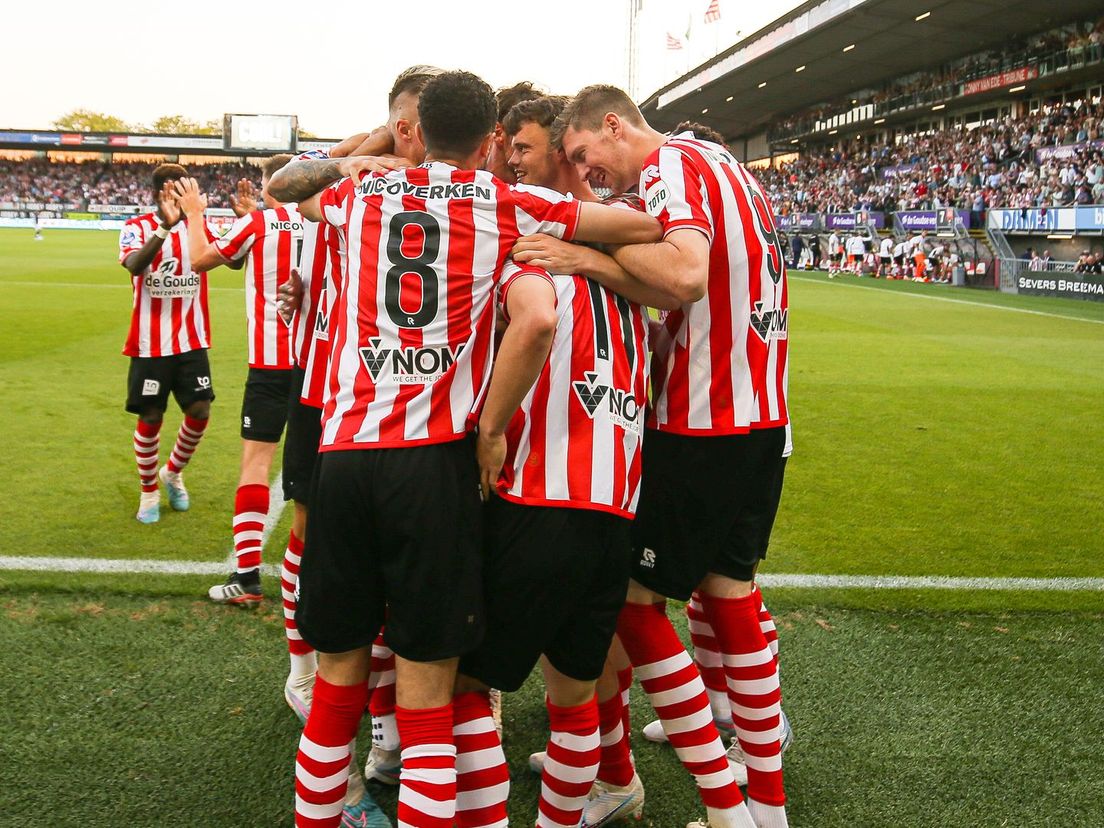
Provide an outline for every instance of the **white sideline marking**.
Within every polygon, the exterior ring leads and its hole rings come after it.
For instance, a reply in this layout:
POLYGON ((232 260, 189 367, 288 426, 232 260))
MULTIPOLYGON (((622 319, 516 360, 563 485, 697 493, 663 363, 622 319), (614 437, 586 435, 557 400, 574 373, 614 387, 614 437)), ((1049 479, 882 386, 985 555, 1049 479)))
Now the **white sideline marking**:
MULTIPOLYGON (((864 589, 916 589, 1004 591, 1104 591, 1104 578, 1083 577, 1033 578, 982 578, 931 576, 872 576, 793 574, 776 573, 761 575, 757 580, 766 588, 864 589)), ((199 561, 178 561, 21 556, 0 556, 0 570, 64 572, 116 573, 121 574, 212 575, 225 574, 225 564, 199 561)), ((263 564, 262 573, 278 577, 279 566, 263 564)))
MULTIPOLYGON (((286 506, 286 502, 283 496, 282 475, 282 470, 274 479, 270 486, 269 493, 269 510, 263 528, 261 543, 262 550, 265 547, 286 506)), ((232 570, 235 565, 235 551, 232 543, 227 560, 227 564, 232 570)))
POLYGON ((1086 318, 1002 305, 985 303, 939 296, 932 296, 906 291, 894 291, 846 282, 834 282, 830 283, 822 280, 788 274, 788 278, 792 280, 824 285, 832 284, 850 288, 871 290, 890 295, 913 297, 922 299, 994 309, 1011 311, 1034 315, 1095 324, 1104 324, 1104 320, 1086 318))
POLYGON ((1033 578, 1029 577, 975 577, 925 576, 879 576, 788 574, 777 573, 758 576, 757 581, 764 586, 777 588, 872 589, 912 589, 1030 591, 1104 591, 1104 578, 1084 577, 1033 578))
MULTIPOLYGON (((227 567, 223 562, 143 560, 139 559, 109 559, 19 556, 0 556, 0 570, 82 573, 185 575, 226 575, 227 567)), ((261 569, 264 574, 278 576, 279 567, 272 565, 262 565, 261 569)))

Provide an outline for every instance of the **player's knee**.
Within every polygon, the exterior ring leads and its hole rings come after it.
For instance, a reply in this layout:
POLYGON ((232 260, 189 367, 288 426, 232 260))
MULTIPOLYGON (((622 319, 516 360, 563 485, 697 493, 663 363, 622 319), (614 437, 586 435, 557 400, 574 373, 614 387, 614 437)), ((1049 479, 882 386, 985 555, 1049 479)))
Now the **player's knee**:
POLYGON ((196 400, 185 410, 185 414, 193 419, 202 420, 209 419, 211 406, 210 400, 196 400))
POLYGON ((141 422, 147 425, 161 425, 163 418, 163 411, 156 409, 144 409, 138 415, 141 422))

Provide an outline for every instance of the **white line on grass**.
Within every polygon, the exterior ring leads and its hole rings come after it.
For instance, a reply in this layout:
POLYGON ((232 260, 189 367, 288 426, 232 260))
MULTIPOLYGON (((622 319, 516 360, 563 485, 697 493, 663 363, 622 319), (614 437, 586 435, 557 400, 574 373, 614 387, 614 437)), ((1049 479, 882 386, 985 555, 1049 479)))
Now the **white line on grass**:
POLYGON ((1079 317, 1015 307, 939 296, 931 296, 907 291, 891 290, 865 285, 854 284, 846 282, 835 282, 831 283, 818 279, 791 275, 787 278, 797 281, 826 285, 831 284, 849 288, 862 289, 898 296, 903 296, 936 301, 1016 312, 1060 319, 1098 324, 1104 324, 1104 320, 1079 317))
MULTIPOLYGON (((763 574, 757 579, 764 587, 777 588, 852 589, 913 589, 1011 591, 1104 591, 1104 578, 1083 577, 1031 578, 983 578, 928 576, 874 576, 791 574, 763 574)), ((225 565, 213 562, 21 556, 0 556, 0 570, 81 573, 190 575, 217 575, 225 572, 225 565)), ((261 569, 266 575, 279 575, 279 566, 265 565, 261 569)))

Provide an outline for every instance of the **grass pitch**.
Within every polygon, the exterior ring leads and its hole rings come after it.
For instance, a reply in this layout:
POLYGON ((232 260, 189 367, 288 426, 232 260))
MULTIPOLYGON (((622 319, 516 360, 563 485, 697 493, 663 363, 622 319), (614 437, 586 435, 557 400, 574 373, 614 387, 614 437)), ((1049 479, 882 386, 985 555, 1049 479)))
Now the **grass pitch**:
MULTIPOLYGON (((997 295, 941 287, 791 274, 791 395, 796 445, 766 571, 833 574, 1104 577, 1099 498, 1104 485, 1104 304, 997 295)), ((794 826, 1103 825, 1104 764, 1098 756, 1104 676, 1104 595, 1098 592, 1045 593, 786 589, 767 594, 782 631, 783 690, 798 738, 785 763, 794 826)), ((289 825, 296 723, 279 696, 286 661, 276 602, 257 614, 227 612, 198 599, 217 577, 0 572, 0 611, 8 644, 0 673, 0 694, 8 701, 0 726, 0 789, 9 792, 1 824, 93 826, 186 825, 289 825)), ((212 274, 212 372, 216 395, 211 425, 187 473, 193 508, 147 527, 133 521, 138 491, 130 440, 134 419, 123 411, 127 360, 119 354, 129 320, 129 281, 115 261, 114 234, 55 230, 35 244, 29 231, 0 230, 0 279, 6 323, 0 333, 0 495, 6 505, 0 527, 0 554, 223 561, 230 548, 230 516, 238 462, 237 414, 246 369, 242 275, 225 269, 212 274)), ((646 824, 670 828, 701 815, 688 781, 670 751, 635 738, 635 749, 648 792, 646 824)), ((539 687, 533 682, 506 702, 514 822, 532 821, 536 787, 524 769, 526 754, 539 748, 545 725, 539 687)), ((287 515, 264 552, 268 563, 280 561, 287 515)), ((180 415, 170 409, 161 444, 167 453, 180 415)), ((642 696, 636 692, 635 722, 649 720, 642 696)))

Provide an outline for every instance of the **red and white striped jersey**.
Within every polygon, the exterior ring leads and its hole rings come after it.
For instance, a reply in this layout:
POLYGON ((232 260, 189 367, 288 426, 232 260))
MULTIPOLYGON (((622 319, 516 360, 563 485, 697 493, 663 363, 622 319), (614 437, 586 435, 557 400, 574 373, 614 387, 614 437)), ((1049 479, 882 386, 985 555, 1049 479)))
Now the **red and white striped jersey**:
POLYGON ((665 234, 684 227, 704 232, 710 242, 708 285, 705 297, 662 316, 662 327, 653 340, 652 402, 647 425, 662 431, 691 435, 743 434, 750 430, 788 425, 787 399, 788 367, 788 296, 786 266, 766 198, 755 178, 722 147, 684 133, 671 138, 645 161, 639 185, 648 212, 662 222, 665 234))
MULTIPOLYGON (((328 299, 332 295, 334 281, 340 271, 340 264, 344 249, 337 229, 324 222, 318 223, 303 219, 303 241, 298 264, 298 270, 303 286, 303 297, 299 308, 290 322, 294 363, 305 372, 300 400, 305 404, 318 408, 323 407, 329 349, 328 332, 328 299)), ((325 159, 329 157, 327 150, 311 150, 296 156, 295 160, 325 159)))
MULTIPOLYGON (((647 319, 645 310, 581 275, 552 276, 557 298, 557 326, 548 361, 506 430, 507 456, 498 484, 499 493, 508 500, 532 505, 582 508, 609 512, 631 519, 636 512, 641 476, 641 450, 648 377, 647 319)), ((500 288, 500 301, 505 309, 506 294, 515 276, 500 288)))
POLYGON ((288 369, 292 367, 292 356, 290 328, 277 311, 277 289, 290 278, 290 270, 300 260, 299 252, 303 239, 303 222, 294 203, 280 207, 256 210, 238 219, 224 237, 215 242, 218 251, 226 260, 237 261, 249 254, 250 258, 246 265, 246 310, 248 338, 248 363, 251 368, 288 369))
POLYGON ((441 162, 428 162, 420 167, 367 176, 358 184, 349 179, 321 193, 320 204, 327 222, 344 231, 347 248, 346 268, 328 319, 331 345, 328 395, 324 408, 321 450, 407 446, 456 440, 475 427, 490 371, 495 320, 494 291, 502 276, 509 251, 519 236, 539 232, 571 239, 577 225, 580 206, 572 197, 540 188, 507 185, 484 171, 464 171, 441 162))
MULTIPOLYGON (((133 357, 158 357, 174 355, 210 347, 207 277, 205 273, 196 273, 191 268, 185 219, 174 226, 147 268, 140 274, 132 275, 133 299, 131 322, 122 354, 133 357)), ((123 262, 130 254, 141 249, 161 222, 156 212, 129 218, 121 230, 119 244, 119 262, 123 262)), ((216 239, 209 226, 204 226, 210 242, 216 239)))

